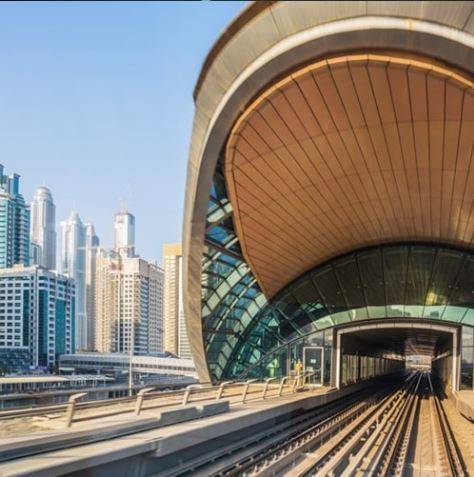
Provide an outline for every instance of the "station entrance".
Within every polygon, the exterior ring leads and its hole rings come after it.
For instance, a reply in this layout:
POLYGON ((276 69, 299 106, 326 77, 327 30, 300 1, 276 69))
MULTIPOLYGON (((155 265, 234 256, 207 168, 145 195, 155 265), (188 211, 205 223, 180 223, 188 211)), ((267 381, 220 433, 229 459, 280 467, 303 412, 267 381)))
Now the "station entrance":
POLYGON ((452 392, 458 388, 459 378, 459 327, 452 325, 410 322, 400 320, 387 323, 369 324, 363 324, 335 329, 335 347, 332 382, 338 388, 380 375, 394 373, 406 370, 406 358, 416 356, 423 357, 423 363, 429 363, 429 370, 440 380, 447 391, 452 392))
POLYGON ((308 347, 303 347, 303 370, 308 377, 308 381, 313 384, 318 385, 323 385, 324 379, 324 348, 322 347, 306 346, 308 347))

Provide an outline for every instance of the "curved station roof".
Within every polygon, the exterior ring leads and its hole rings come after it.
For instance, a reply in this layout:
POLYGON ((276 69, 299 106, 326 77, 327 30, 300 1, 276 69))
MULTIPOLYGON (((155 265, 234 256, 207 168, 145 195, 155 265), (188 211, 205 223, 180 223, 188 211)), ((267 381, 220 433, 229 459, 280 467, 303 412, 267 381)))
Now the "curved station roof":
POLYGON ((474 226, 474 173, 473 154, 474 120, 473 66, 474 26, 473 2, 368 2, 261 2, 250 4, 225 31, 206 59, 195 90, 196 111, 189 159, 184 227, 185 283, 185 316, 196 366, 202 381, 237 377, 298 337, 355 320, 400 318, 434 319, 474 325, 474 263, 473 248, 474 226))

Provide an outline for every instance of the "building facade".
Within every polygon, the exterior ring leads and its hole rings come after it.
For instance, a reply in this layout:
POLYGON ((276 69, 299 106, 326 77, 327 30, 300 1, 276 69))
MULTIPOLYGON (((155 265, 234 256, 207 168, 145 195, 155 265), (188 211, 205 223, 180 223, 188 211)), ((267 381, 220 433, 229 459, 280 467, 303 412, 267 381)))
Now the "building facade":
POLYGON ((27 267, 19 265, 11 268, 0 270, 0 359, 2 371, 7 372, 26 371, 29 367, 53 369, 60 354, 74 352, 75 287, 72 279, 36 265, 27 267))
MULTIPOLYGON (((128 375, 130 360, 129 354, 113 353, 81 353, 77 354, 60 356, 61 371, 69 371, 106 374, 111 375, 117 378, 123 377, 128 375)), ((180 380, 184 378, 192 378, 195 383, 197 376, 192 360, 169 357, 159 353, 157 356, 132 356, 132 372, 135 374, 158 376, 162 381, 180 380)))
POLYGON ((85 302, 87 326, 87 350, 95 350, 96 312, 96 270, 97 258, 100 242, 99 238, 96 234, 93 224, 86 224, 85 227, 86 242, 85 247, 85 302))
POLYGON ((371 368, 388 365, 377 360, 427 353, 436 363, 448 355, 453 388, 473 388, 473 361, 470 343, 474 324, 474 303, 472 299, 474 216, 474 168, 472 164, 474 125, 472 5, 468 2, 433 3, 407 2, 281 2, 253 2, 232 22, 206 58, 194 92, 196 111, 189 158, 184 223, 184 262, 185 316, 194 359, 202 382, 290 374, 297 362, 314 353, 320 376, 338 386, 351 380, 349 371, 355 361, 371 368), (361 342, 376 334, 381 339, 364 348, 364 357, 347 343, 361 342), (390 331, 374 331, 378 325, 390 331))
POLYGON ((33 199, 30 206, 31 216, 31 242, 33 263, 51 270, 56 270, 56 213, 56 209, 51 192, 47 187, 42 186, 36 189, 33 199))
POLYGON ((95 347, 99 352, 132 353, 136 355, 153 355, 162 352, 163 346, 162 340, 163 330, 163 271, 157 266, 137 257, 123 257, 114 253, 100 252, 97 257, 96 274, 96 338, 95 347))
POLYGON ((61 272, 74 280, 76 288, 75 333, 75 345, 77 350, 83 350, 87 349, 87 339, 88 335, 87 328, 86 299, 86 230, 79 216, 76 212, 71 212, 70 216, 67 221, 61 221, 61 272))
POLYGON ((190 347, 185 324, 183 299, 182 248, 181 244, 164 244, 163 249, 164 289, 164 348, 166 352, 185 358, 191 358, 190 347))
POLYGON ((20 182, 20 176, 16 174, 9 176, 4 175, 4 167, 0 163, 0 268, 6 268, 11 267, 16 264, 21 264, 28 265, 30 258, 30 213, 29 208, 19 190, 20 182))
POLYGON ((114 248, 115 252, 124 257, 135 257, 135 216, 132 214, 125 210, 115 214, 114 221, 114 248))

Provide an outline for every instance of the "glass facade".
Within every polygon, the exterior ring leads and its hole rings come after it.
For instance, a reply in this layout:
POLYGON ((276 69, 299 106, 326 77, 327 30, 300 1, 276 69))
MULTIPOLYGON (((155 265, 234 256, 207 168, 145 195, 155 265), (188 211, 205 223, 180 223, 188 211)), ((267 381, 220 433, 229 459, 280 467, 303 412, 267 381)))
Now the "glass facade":
POLYGON ((20 268, 0 269, 0 368, 5 372, 23 372, 28 371, 30 367, 52 368, 56 364, 58 355, 73 352, 74 293, 75 289, 73 281, 67 277, 35 265, 30 267, 20 268), (5 360, 8 356, 10 352, 12 359, 5 360))
POLYGON ((461 349, 461 370, 460 389, 474 390, 473 370, 474 360, 474 327, 462 326, 461 349))
POLYGON ((255 374, 270 376, 289 371, 281 364, 309 339, 320 340, 324 348, 331 349, 326 343, 330 334, 320 332, 335 326, 357 321, 388 318, 422 318, 461 323, 467 328, 474 326, 474 255, 465 251, 432 244, 413 243, 389 244, 356 251, 316 267, 283 289, 268 302, 264 296, 243 257, 233 225, 231 204, 228 200, 221 166, 218 165, 210 195, 202 270, 202 306, 203 334, 208 363, 213 380, 232 379, 246 375, 255 374))
POLYGON ((4 175, 4 169, 0 163, 0 268, 6 268, 11 267, 16 264, 28 265, 30 256, 30 213, 23 197, 19 192, 20 182, 19 177, 16 173, 9 176, 4 175))

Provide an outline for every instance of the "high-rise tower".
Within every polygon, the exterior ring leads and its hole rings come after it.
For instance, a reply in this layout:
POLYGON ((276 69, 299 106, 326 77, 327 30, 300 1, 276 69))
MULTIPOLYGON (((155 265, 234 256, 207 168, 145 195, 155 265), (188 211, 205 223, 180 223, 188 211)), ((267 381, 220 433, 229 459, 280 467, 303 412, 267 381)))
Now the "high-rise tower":
POLYGON ((36 189, 33 200, 31 203, 31 238, 32 246, 36 252, 33 255, 33 262, 50 270, 56 269, 56 245, 55 206, 51 192, 47 187, 42 186, 36 189))
POLYGON ((61 221, 61 271, 68 276, 74 279, 76 288, 75 309, 76 307, 75 320, 75 345, 77 350, 82 350, 87 349, 87 327, 86 304, 86 233, 84 225, 76 212, 72 212, 67 221, 61 221))
POLYGON ((133 355, 155 355, 162 352, 163 285, 163 270, 154 264, 137 257, 123 257, 101 251, 97 257, 97 275, 96 290, 97 294, 96 335, 95 349, 100 352, 111 352, 130 353, 133 344, 133 355))
POLYGON ((25 203, 23 196, 19 192, 19 175, 15 174, 8 176, 4 175, 4 167, 0 163, 0 268, 4 268, 11 267, 15 264, 21 264, 28 265, 30 252, 30 217, 29 208, 25 203))
POLYGON ((87 329, 87 350, 95 350, 96 315, 96 298, 95 294, 96 278, 96 268, 98 248, 100 244, 99 239, 92 224, 85 224, 85 239, 86 243, 85 248, 85 296, 86 303, 85 307, 86 311, 87 329))
POLYGON ((179 244, 164 244, 163 249, 164 287, 164 351, 186 358, 191 357, 190 348, 184 321, 182 277, 182 246, 179 244))
POLYGON ((135 257, 135 219, 134 215, 125 210, 115 214, 114 221, 114 249, 121 257, 135 257))

